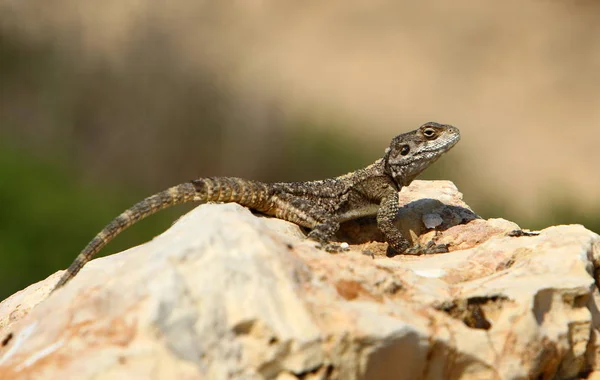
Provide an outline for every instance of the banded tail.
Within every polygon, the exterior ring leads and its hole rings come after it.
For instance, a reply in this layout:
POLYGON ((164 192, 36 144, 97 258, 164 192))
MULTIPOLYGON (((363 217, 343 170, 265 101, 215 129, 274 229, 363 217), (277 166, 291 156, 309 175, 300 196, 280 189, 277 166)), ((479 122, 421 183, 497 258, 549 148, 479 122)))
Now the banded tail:
POLYGON ((122 213, 114 219, 97 234, 80 253, 63 275, 52 290, 52 292, 63 286, 74 277, 87 262, 97 253, 120 233, 137 222, 161 210, 175 205, 192 202, 205 202, 237 203, 243 206, 260 211, 267 211, 269 207, 270 193, 266 184, 235 178, 220 177, 200 179, 178 185, 144 199, 122 213))

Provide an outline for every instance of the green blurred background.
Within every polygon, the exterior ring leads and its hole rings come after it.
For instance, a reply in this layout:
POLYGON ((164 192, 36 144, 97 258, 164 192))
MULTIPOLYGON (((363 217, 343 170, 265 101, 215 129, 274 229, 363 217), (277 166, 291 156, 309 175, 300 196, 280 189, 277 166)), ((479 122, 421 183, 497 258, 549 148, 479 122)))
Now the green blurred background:
MULTIPOLYGON (((454 180, 473 209, 483 217, 503 217, 531 230, 561 223, 579 223, 600 233, 600 90, 600 3, 589 1, 555 2, 511 1, 499 2, 429 0, 424 2, 386 1, 340 3, 255 1, 233 3, 175 0, 170 2, 70 1, 64 0, 19 2, 0 0, 0 299, 69 265, 83 246, 114 216, 149 194, 195 177, 227 175, 267 181, 296 181, 331 177, 362 167, 380 157, 392 136, 431 120, 458 125, 464 136, 460 144, 422 177, 454 180)), ((191 206, 181 206, 147 219, 118 237, 102 254, 114 253, 148 240, 165 229, 191 206)))

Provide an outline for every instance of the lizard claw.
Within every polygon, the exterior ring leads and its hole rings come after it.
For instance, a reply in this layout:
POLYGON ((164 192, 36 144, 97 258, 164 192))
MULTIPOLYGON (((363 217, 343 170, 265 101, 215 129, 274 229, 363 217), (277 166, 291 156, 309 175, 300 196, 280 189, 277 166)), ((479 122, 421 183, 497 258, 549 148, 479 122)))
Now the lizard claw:
POLYGON ((360 252, 363 253, 361 254, 371 257, 373 259, 375 259, 375 255, 372 251, 368 250, 364 250, 360 252))
POLYGON ((436 245, 433 241, 429 241, 425 246, 423 246, 416 244, 404 251, 404 254, 417 255, 426 254, 430 254, 445 253, 449 252, 448 248, 448 244, 440 244, 436 245))
POLYGON ((316 248, 323 249, 327 252, 333 254, 342 252, 350 250, 347 243, 340 243, 342 244, 334 243, 318 243, 316 248))
POLYGON ((509 232, 507 236, 512 237, 526 237, 537 236, 541 233, 537 232, 533 232, 525 231, 518 229, 519 230, 514 230, 510 232, 509 232))

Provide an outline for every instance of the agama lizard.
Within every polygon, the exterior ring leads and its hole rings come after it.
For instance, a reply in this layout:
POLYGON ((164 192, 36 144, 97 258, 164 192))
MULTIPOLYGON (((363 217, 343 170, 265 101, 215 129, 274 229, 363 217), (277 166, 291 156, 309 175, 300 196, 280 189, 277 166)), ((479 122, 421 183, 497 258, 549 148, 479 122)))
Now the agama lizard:
POLYGON ((447 246, 430 244, 425 247, 416 245, 411 248, 409 240, 402 236, 393 223, 399 209, 398 192, 403 186, 408 186, 414 178, 456 144, 460 138, 460 132, 456 127, 430 122, 413 131, 399 135, 393 138, 383 157, 366 167, 335 178, 306 182, 276 183, 271 184, 230 177, 202 178, 178 185, 144 199, 118 216, 100 231, 81 252, 56 284, 53 291, 61 287, 74 277, 86 263, 118 234, 138 221, 167 207, 188 202, 201 202, 236 203, 258 212, 298 224, 311 230, 307 236, 329 252, 341 250, 340 245, 329 243, 342 222, 365 216, 376 215, 377 225, 391 249, 401 253, 413 254, 447 252, 447 246))

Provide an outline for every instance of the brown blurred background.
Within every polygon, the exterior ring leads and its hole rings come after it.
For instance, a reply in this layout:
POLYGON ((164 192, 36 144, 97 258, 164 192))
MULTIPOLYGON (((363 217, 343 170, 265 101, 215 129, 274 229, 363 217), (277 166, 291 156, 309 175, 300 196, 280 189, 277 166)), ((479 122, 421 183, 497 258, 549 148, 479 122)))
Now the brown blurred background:
MULTIPOLYGON (((302 2, 258 0, 241 2, 197 1, 58 0, 51 3, 39 0, 0 0, 0 299, 66 266, 105 223, 135 202, 170 185, 201 176, 229 175, 268 181, 305 180, 336 176, 377 160, 392 137, 430 120, 457 125, 464 136, 460 144, 423 177, 454 180, 478 215, 511 219, 525 228, 539 228, 558 223, 579 223, 600 232, 600 3, 596 1, 408 1, 302 2)), ((186 207, 166 212, 132 228, 103 252, 114 252, 142 242, 163 231, 186 207)))

